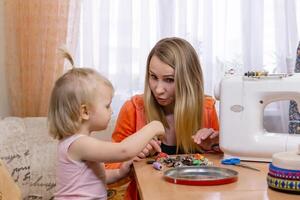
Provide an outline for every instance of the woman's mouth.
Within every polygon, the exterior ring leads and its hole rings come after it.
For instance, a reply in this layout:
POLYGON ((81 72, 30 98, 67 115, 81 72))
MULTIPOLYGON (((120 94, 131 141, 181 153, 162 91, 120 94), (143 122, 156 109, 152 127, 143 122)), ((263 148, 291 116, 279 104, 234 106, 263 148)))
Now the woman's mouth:
POLYGON ((163 104, 164 104, 168 101, 166 100, 168 99, 158 98, 156 99, 158 103, 163 104))

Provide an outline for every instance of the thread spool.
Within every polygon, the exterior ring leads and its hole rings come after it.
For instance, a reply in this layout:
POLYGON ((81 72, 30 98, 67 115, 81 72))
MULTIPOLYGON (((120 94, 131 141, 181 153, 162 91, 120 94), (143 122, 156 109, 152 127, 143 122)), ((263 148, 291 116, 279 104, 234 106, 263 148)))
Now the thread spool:
POLYGON ((292 170, 296 170, 300 171, 300 157, 299 152, 295 151, 290 151, 292 152, 281 152, 273 154, 272 159, 272 164, 277 167, 279 168, 292 170))
POLYGON ((158 170, 162 170, 163 167, 161 163, 157 162, 154 162, 152 165, 154 169, 158 170))
POLYGON ((298 151, 285 152, 281 152, 273 154, 272 158, 272 162, 269 167, 269 172, 267 178, 267 182, 269 187, 278 191, 300 194, 300 153, 299 155, 300 149, 300 144, 298 147, 298 151))

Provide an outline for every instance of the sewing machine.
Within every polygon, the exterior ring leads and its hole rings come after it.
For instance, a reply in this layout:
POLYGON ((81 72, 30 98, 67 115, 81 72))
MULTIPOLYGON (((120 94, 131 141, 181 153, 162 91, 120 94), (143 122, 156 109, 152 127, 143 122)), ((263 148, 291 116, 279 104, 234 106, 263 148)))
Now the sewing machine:
POLYGON ((270 103, 275 101, 290 100, 295 100, 300 106, 300 74, 282 74, 274 75, 249 73, 243 76, 241 75, 227 74, 220 83, 219 87, 215 91, 216 98, 220 100, 220 146, 226 157, 235 156, 243 160, 260 161, 266 161, 270 163, 273 153, 287 151, 297 150, 300 143, 300 134, 277 133, 267 132, 263 126, 263 122, 264 108, 270 103))

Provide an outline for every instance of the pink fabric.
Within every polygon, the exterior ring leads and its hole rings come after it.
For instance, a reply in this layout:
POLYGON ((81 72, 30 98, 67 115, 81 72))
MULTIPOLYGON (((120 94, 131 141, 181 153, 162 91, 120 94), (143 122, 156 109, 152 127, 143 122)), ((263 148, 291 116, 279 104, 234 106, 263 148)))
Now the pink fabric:
POLYGON ((105 180, 105 172, 104 165, 97 163, 84 161, 86 162, 76 161, 72 160, 68 155, 68 150, 71 144, 76 140, 81 137, 88 137, 84 135, 73 135, 59 142, 58 147, 58 159, 56 173, 56 192, 54 195, 56 200, 75 199, 88 200, 95 199, 102 200, 106 200, 107 196, 105 180))

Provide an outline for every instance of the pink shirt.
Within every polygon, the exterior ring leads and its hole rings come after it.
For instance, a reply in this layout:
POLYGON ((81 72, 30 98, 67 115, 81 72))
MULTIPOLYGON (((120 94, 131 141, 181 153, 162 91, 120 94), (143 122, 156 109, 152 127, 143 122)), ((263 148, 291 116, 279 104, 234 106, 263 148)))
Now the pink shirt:
POLYGON ((106 200, 107 198, 104 163, 100 163, 83 161, 76 161, 71 159, 68 155, 68 150, 70 146, 74 141, 80 137, 89 137, 84 135, 77 135, 75 134, 65 139, 60 141, 58 145, 58 157, 56 173, 56 191, 54 195, 57 200, 73 199, 88 200, 95 199, 100 200, 106 200))

